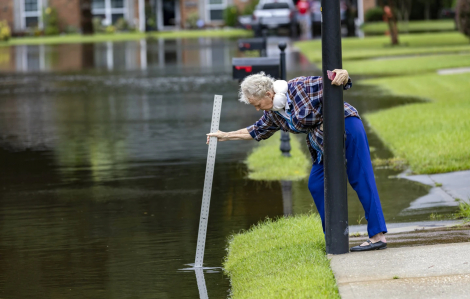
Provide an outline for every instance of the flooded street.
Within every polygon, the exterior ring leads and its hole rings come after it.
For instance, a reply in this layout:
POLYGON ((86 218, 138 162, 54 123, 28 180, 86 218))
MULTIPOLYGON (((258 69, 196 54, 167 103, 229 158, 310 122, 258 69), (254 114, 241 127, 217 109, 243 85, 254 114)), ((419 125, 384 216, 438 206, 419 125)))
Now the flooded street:
MULTIPOLYGON (((179 270, 194 262, 207 152, 205 136, 210 127, 214 94, 223 95, 220 130, 236 130, 252 124, 262 113, 237 101, 238 83, 231 77, 231 58, 242 55, 237 51, 236 40, 202 38, 189 40, 147 40, 117 43, 23 46, 0 48, 0 241, 0 298, 197 298, 199 294, 195 273, 179 270)), ((280 183, 255 182, 247 179, 243 161, 257 142, 240 141, 218 144, 204 263, 207 267, 222 267, 227 237, 267 217, 283 216, 285 209, 280 183)), ((394 177, 400 172, 389 169, 376 169, 376 177, 386 222, 427 221, 430 213, 455 211, 456 207, 434 207, 403 212, 416 199, 427 194, 430 187, 394 177)), ((412 99, 387 97, 371 87, 355 84, 351 90, 344 92, 344 98, 362 113, 407 103, 412 99)), ((294 214, 310 212, 313 202, 305 181, 292 183, 290 209, 294 214)), ((226 298, 231 284, 219 269, 204 272, 209 298, 226 298)), ((303 75, 320 75, 319 70, 296 51, 288 51, 288 78, 303 75)), ((365 223, 362 208, 353 190, 348 188, 350 225, 365 223)), ((373 157, 388 158, 392 155, 376 136, 367 129, 373 157)), ((277 55, 277 38, 271 38, 268 55, 277 55)))

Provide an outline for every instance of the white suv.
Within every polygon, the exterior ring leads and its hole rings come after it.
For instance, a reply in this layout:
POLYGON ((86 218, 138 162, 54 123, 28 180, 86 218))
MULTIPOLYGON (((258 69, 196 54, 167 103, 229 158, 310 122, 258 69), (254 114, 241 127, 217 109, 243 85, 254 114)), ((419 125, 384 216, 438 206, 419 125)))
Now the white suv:
POLYGON ((252 26, 256 36, 260 36, 263 29, 275 29, 283 27, 289 29, 291 35, 296 36, 298 33, 298 24, 296 14, 296 8, 292 0, 260 0, 259 4, 257 5, 252 17, 252 26))

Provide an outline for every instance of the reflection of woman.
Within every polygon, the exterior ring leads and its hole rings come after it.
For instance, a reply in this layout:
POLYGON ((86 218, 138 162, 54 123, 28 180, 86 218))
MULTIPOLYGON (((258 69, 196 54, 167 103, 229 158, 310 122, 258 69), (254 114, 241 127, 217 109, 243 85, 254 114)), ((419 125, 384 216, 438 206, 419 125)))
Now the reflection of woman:
MULTIPOLYGON (((219 141, 236 140, 247 140, 254 139, 258 141, 268 138, 280 129, 296 134, 303 133, 307 135, 306 140, 313 160, 313 164, 308 184, 311 193, 322 220, 323 230, 325 229, 324 204, 323 135, 322 115, 323 97, 323 82, 322 77, 307 76, 293 79, 288 82, 281 80, 275 81, 263 73, 248 76, 241 84, 240 101, 252 105, 258 110, 264 110, 263 116, 255 123, 247 128, 231 132, 219 132, 207 134, 207 143, 210 136, 217 137, 219 141)), ((386 248, 386 240, 384 235, 387 231, 377 190, 371 161, 368 143, 362 122, 356 109, 348 103, 344 103, 347 171, 349 182, 357 193, 365 211, 365 216, 368 222, 368 233, 370 239, 359 246, 353 247, 350 251, 362 251, 386 248)), ((353 86, 346 70, 333 70, 336 76, 331 84, 342 86, 346 90, 353 86)))

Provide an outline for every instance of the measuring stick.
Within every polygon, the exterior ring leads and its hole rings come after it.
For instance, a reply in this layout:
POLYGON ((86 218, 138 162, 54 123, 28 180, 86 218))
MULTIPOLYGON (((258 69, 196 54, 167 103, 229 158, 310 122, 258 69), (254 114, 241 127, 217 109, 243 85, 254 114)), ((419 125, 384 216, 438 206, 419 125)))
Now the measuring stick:
MULTIPOLYGON (((195 263, 195 267, 202 267, 203 263, 205 244, 208 220, 212 185, 214 170, 217 142, 217 137, 210 137, 207 160, 203 193, 199 228, 195 263)), ((218 131, 219 127, 222 99, 222 95, 215 95, 210 133, 214 133, 218 131)))

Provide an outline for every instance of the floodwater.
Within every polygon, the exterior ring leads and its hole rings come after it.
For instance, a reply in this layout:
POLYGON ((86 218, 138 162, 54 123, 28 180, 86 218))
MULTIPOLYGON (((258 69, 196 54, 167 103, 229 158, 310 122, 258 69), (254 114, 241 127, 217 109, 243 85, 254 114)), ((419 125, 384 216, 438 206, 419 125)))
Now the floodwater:
MULTIPOLYGON (((224 95, 220 130, 236 130, 252 124, 262 114, 251 107, 237 102, 237 82, 231 79, 231 57, 243 55, 236 50, 236 40, 203 38, 190 40, 153 40, 113 43, 25 46, 0 48, 0 262, 0 298, 197 298, 199 294, 195 272, 179 270, 194 262, 207 151, 204 134, 209 131, 214 93, 224 95)), ((228 237, 267 217, 276 217, 288 213, 304 213, 310 211, 313 203, 304 181, 292 183, 292 192, 282 192, 280 183, 261 183, 248 180, 243 160, 256 143, 251 140, 218 144, 205 255, 205 267, 221 267, 228 237)), ((429 187, 405 180, 392 178, 399 172, 389 169, 376 169, 376 176, 386 220, 392 222, 428 220, 430 211, 401 214, 413 200, 428 193, 429 187)), ((413 99, 393 98, 369 87, 356 84, 344 97, 362 113, 405 103, 413 99)), ((224 298, 229 294, 230 283, 219 268, 204 272, 209 298, 224 298)), ((321 73, 296 51, 288 51, 288 77, 321 73)), ((349 220, 351 224, 365 223, 359 201, 349 189, 349 220)), ((372 155, 382 158, 391 157, 390 153, 375 135, 369 132, 372 155)), ((270 40, 269 55, 277 55, 277 38, 270 40)), ((433 212, 451 208, 434 207, 433 212)))

